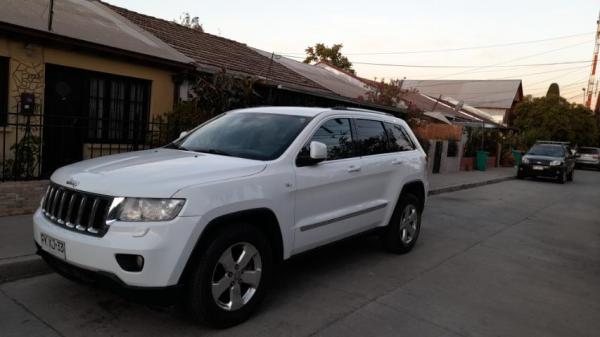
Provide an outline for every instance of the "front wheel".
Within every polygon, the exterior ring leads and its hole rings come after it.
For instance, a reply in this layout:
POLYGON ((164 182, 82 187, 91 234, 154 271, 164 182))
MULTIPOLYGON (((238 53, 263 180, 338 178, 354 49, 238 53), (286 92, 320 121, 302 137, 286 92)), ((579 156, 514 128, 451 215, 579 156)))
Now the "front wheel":
POLYGON ((386 250, 394 253, 401 254, 409 252, 414 246, 419 236, 421 223, 421 214, 419 198, 412 194, 406 194, 401 196, 392 216, 389 223, 381 235, 383 245, 386 250))
POLYGON ((573 181, 574 177, 574 170, 575 172, 574 168, 567 176, 567 181, 573 181))
POLYGON ((272 251, 265 236, 252 225, 241 224, 232 226, 226 226, 210 239, 208 246, 193 269, 187 285, 187 305, 192 318, 218 328, 230 327, 246 320, 255 311, 262 300, 271 278, 273 265, 272 260, 272 251))

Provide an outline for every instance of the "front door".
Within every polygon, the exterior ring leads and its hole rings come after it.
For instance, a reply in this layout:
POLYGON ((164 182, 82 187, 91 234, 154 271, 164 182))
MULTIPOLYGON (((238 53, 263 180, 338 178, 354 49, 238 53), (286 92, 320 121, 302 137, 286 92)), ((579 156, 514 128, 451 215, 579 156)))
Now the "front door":
POLYGON ((359 229, 365 223, 361 221, 360 211, 363 201, 362 191, 360 185, 361 170, 360 162, 353 139, 352 125, 349 118, 333 118, 326 121, 319 127, 302 151, 307 152, 310 141, 318 141, 326 144, 328 149, 328 160, 310 166, 296 167, 295 214, 295 235, 294 254, 340 238, 359 229))
POLYGON ((79 161, 83 159, 83 147, 85 127, 86 127, 84 118, 87 114, 87 83, 81 70, 53 65, 46 65, 43 142, 42 153, 42 174, 47 177, 56 169, 62 166, 79 161))

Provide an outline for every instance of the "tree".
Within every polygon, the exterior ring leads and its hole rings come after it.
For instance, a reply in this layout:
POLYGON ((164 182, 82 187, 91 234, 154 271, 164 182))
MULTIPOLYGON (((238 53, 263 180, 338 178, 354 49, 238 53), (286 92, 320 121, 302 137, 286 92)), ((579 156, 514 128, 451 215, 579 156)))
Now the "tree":
POLYGON ((591 110, 580 104, 569 103, 564 97, 551 95, 544 97, 534 98, 529 95, 517 106, 514 124, 516 128, 520 129, 519 139, 521 147, 529 147, 537 140, 569 141, 572 145, 589 146, 593 146, 599 143, 599 135, 598 128, 591 110))
POLYGON ((331 47, 327 47, 324 43, 318 43, 313 47, 307 47, 305 51, 307 55, 306 58, 303 62, 309 64, 312 62, 320 62, 322 61, 330 63, 335 66, 351 73, 355 74, 352 64, 347 57, 342 55, 341 50, 343 48, 343 44, 335 44, 331 47))
POLYGON ((552 83, 549 87, 547 92, 546 97, 560 97, 560 92, 559 85, 556 83, 552 83))
POLYGON ((189 12, 185 12, 180 15, 179 20, 173 20, 177 23, 186 27, 190 28, 204 32, 202 25, 199 22, 199 17, 195 16, 196 17, 192 17, 189 12))

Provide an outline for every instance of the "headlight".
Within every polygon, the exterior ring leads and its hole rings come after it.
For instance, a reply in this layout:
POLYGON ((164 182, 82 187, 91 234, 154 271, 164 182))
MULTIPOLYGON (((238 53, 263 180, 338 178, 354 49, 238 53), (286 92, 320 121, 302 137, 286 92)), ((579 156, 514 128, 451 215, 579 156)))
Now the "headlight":
POLYGON ((529 163, 529 159, 527 157, 523 157, 522 159, 522 163, 524 164, 528 164, 529 163))
POLYGON ((165 199, 143 198, 115 198, 108 217, 109 220, 130 221, 167 221, 171 220, 177 216, 181 210, 185 202, 185 199, 165 199))
POLYGON ((562 161, 558 160, 555 160, 550 162, 550 166, 559 166, 563 164, 562 161))

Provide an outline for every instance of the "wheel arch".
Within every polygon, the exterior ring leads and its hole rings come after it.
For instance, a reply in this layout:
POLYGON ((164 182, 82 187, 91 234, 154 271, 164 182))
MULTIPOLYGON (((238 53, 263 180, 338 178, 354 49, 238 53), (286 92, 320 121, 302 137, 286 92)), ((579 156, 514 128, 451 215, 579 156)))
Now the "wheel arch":
POLYGON ((199 258, 203 248, 211 238, 219 232, 225 225, 239 223, 248 224, 255 227, 263 233, 271 244, 275 264, 283 260, 283 239, 278 219, 273 211, 267 208, 255 208, 235 212, 219 216, 211 220, 206 226, 200 235, 187 261, 178 283, 181 284, 186 280, 194 264, 199 258))
POLYGON ((419 200, 419 209, 421 212, 424 210, 424 206, 426 198, 425 191, 425 184, 420 180, 416 180, 405 183, 400 193, 399 197, 406 194, 412 194, 416 196, 419 200))

